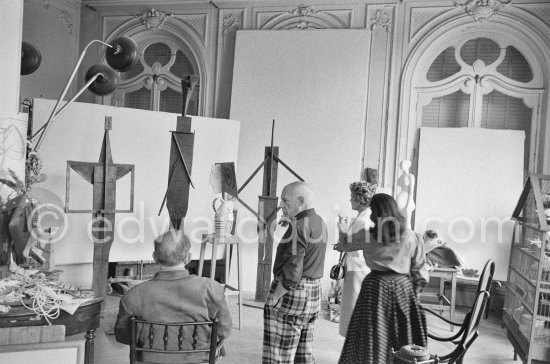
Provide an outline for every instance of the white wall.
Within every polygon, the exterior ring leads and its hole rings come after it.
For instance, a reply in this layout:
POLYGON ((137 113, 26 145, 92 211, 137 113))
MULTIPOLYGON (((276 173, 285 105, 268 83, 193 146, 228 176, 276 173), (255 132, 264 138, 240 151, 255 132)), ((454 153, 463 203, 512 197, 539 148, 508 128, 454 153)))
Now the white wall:
POLYGON ((434 229, 465 262, 465 267, 481 270, 487 259, 494 259, 496 264, 495 279, 506 280, 512 234, 514 223, 510 219, 523 187, 523 172, 524 132, 512 130, 495 130, 476 128, 421 128, 420 135, 419 158, 416 201, 415 230, 421 233, 427 229, 434 229))
MULTIPOLYGON (((280 148, 279 157, 312 186, 316 193, 316 211, 326 219, 329 231, 329 243, 335 243, 335 222, 338 206, 345 209, 349 208, 349 183, 359 178, 361 169, 362 133, 364 126, 365 104, 370 32, 363 30, 320 30, 315 32, 299 31, 237 31, 237 37, 231 108, 231 118, 240 120, 242 124, 237 175, 240 186, 264 159, 264 147, 270 145, 272 119, 276 121, 274 144, 280 148)), ((242 234, 249 242, 244 249, 245 290, 254 290, 257 266, 257 239, 255 217, 241 206, 239 213, 240 219, 248 219, 252 222, 242 234)), ((256 209, 258 205, 258 197, 262 192, 263 173, 259 173, 240 195, 245 202, 256 209)), ((277 196, 285 184, 297 180, 279 164, 277 196)), ((325 265, 325 284, 328 284, 328 270, 338 259, 329 244, 325 265)))
MULTIPOLYGON (((168 228, 168 214, 165 207, 162 211, 161 216, 157 216, 167 187, 171 135, 168 131, 175 130, 177 114, 166 113, 82 103, 72 103, 60 117, 53 122, 45 137, 39 152, 44 161, 43 171, 48 177, 47 181, 37 184, 35 188, 44 198, 41 202, 61 203, 63 209, 66 195, 66 160, 92 162, 98 162, 103 138, 105 116, 112 116, 112 129, 109 133, 114 163, 135 165, 134 213, 117 213, 115 220, 115 238, 110 254, 110 261, 150 260, 153 249, 153 239, 168 228)), ((240 123, 232 120, 193 117, 191 130, 195 132, 195 144, 191 177, 195 187, 190 189, 189 208, 185 223, 185 231, 192 240, 192 255, 198 259, 201 234, 213 232, 213 218, 212 201, 216 197, 209 184, 210 170, 213 163, 235 161, 237 157, 240 123)), ((55 258, 58 265, 92 262, 93 246, 88 225, 92 218, 92 213, 71 213, 67 215, 67 230, 55 244, 55 258)), ((70 178, 71 182, 69 198, 71 209, 92 209, 92 186, 73 171, 70 178)), ((118 209, 129 209, 130 179, 128 175, 117 181, 116 201, 118 209)), ((54 104, 53 100, 35 99, 35 121, 38 126, 45 122, 54 104)), ((50 216, 46 223, 60 225, 60 221, 50 216)))

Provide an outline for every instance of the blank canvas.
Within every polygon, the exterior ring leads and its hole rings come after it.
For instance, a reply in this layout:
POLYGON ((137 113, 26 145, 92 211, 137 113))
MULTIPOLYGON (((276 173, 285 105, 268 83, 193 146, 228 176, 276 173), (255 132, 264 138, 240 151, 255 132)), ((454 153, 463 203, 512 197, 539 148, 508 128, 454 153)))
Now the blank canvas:
POLYGON ((481 270, 487 259, 494 259, 496 263, 495 279, 506 280, 507 268, 514 224, 510 219, 522 190, 524 165, 524 132, 512 130, 495 130, 476 128, 420 128, 415 221, 415 231, 422 232, 428 229, 434 229, 465 262, 465 267, 481 270))
MULTIPOLYGON (((110 252, 110 261, 152 260, 153 239, 168 228, 168 215, 166 207, 158 215, 168 182, 171 131, 176 129, 177 114, 116 107, 85 103, 73 103, 51 126, 39 151, 44 163, 43 171, 47 176, 47 181, 35 185, 35 193, 49 202, 55 202, 64 207, 66 166, 67 160, 98 162, 104 133, 104 117, 112 116, 112 129, 109 133, 114 163, 135 164, 135 193, 133 213, 118 213, 115 218, 115 239, 110 252)), ((190 191, 188 214, 185 220, 185 232, 191 237, 193 258, 198 260, 201 234, 213 232, 214 213, 211 203, 216 196, 209 185, 210 171, 213 163, 237 161, 240 123, 234 120, 192 117, 191 130, 195 132, 195 143, 191 176, 194 186, 190 191)), ((93 246, 88 225, 91 219, 91 213, 68 213, 67 218, 67 231, 55 245, 56 264, 88 263, 93 259, 93 246)), ((71 171, 70 209, 92 209, 92 186, 75 173, 71 171)), ((46 121, 54 105, 52 100, 34 99, 34 126, 36 130, 46 121)), ((129 209, 130 179, 126 176, 117 182, 117 209, 129 209)))
MULTIPOLYGON (((349 209, 349 183, 360 178, 363 145, 370 36, 370 30, 318 30, 314 31, 237 31, 230 118, 241 121, 241 130, 237 174, 239 186, 243 184, 264 159, 264 147, 270 145, 272 124, 275 119, 274 145, 279 147, 279 156, 291 169, 312 185, 316 195, 315 209, 327 222, 329 233, 329 243, 335 243, 335 229, 337 214, 340 209, 349 209)), ((245 290, 255 290, 258 242, 254 215, 241 207, 238 212, 241 219, 248 219, 242 230, 242 235, 247 241, 244 247, 245 290)), ((240 197, 255 210, 258 206, 258 196, 262 194, 262 171, 241 192, 240 197)), ((277 197, 284 185, 297 179, 279 164, 277 197)), ((338 258, 329 246, 325 266, 327 270, 338 258)))

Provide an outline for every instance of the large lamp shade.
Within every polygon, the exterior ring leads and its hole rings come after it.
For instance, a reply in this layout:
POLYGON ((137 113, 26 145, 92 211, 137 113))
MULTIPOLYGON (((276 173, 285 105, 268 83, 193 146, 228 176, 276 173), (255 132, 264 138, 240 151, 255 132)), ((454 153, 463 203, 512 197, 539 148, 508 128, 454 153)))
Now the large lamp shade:
POLYGON ((109 43, 110 47, 106 49, 106 59, 108 64, 117 71, 122 72, 128 71, 138 62, 138 45, 133 39, 126 37, 118 37, 109 43))
POLYGON ((22 42, 21 63, 20 75, 27 75, 32 73, 36 71, 39 67, 42 59, 40 51, 35 47, 31 44, 27 42, 22 42))
POLYGON ((107 65, 103 64, 96 64, 89 68, 85 76, 86 82, 87 82, 92 78, 97 75, 97 77, 94 82, 92 82, 88 88, 90 91, 97 95, 102 96, 112 93, 118 86, 119 82, 118 76, 112 68, 107 65))

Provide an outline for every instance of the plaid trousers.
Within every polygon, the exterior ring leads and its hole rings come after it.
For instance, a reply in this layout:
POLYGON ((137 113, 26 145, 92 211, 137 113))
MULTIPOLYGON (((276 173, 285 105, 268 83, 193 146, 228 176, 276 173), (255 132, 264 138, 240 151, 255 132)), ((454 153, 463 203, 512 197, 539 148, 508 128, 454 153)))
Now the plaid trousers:
POLYGON ((274 303, 272 295, 278 284, 282 284, 276 277, 271 285, 264 308, 264 330, 262 363, 266 364, 277 363, 314 363, 313 352, 313 332, 320 308, 320 279, 303 278, 296 287, 285 294, 278 302, 274 303))

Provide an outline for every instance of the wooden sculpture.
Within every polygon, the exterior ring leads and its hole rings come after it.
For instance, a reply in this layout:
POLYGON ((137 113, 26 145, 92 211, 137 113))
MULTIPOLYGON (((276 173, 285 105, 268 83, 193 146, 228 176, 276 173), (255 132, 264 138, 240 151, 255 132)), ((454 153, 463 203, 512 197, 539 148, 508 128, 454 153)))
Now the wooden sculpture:
POLYGON ((189 76, 182 81, 183 98, 184 102, 183 107, 182 116, 177 118, 177 122, 176 131, 172 131, 169 168, 168 186, 158 214, 160 215, 165 203, 167 207, 172 227, 176 229, 183 229, 182 223, 187 213, 189 196, 189 185, 194 186, 191 177, 193 155, 194 141, 195 134, 191 132, 191 118, 186 116, 187 107, 196 82, 191 82, 189 76))
POLYGON ((97 297, 105 297, 107 290, 107 281, 109 257, 109 253, 114 239, 115 213, 122 212, 133 212, 134 180, 134 165, 113 163, 109 137, 109 130, 111 130, 111 118, 106 116, 104 138, 98 163, 86 162, 67 161, 66 188, 66 205, 65 209, 67 213, 92 213, 92 232, 94 247, 92 289, 97 297), (70 186, 70 174, 71 168, 89 183, 93 184, 93 210, 71 210, 69 206, 70 186), (116 181, 131 172, 130 210, 116 210, 116 181))

